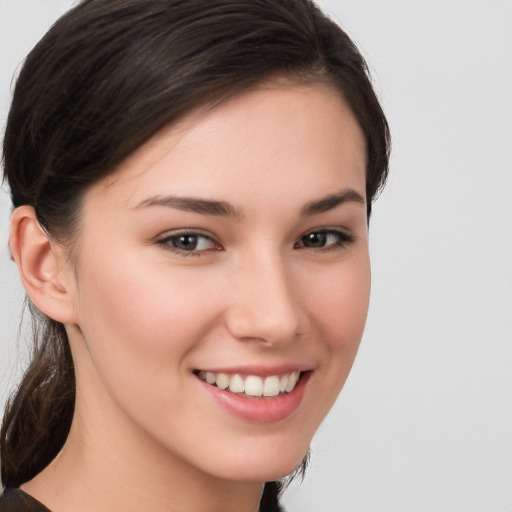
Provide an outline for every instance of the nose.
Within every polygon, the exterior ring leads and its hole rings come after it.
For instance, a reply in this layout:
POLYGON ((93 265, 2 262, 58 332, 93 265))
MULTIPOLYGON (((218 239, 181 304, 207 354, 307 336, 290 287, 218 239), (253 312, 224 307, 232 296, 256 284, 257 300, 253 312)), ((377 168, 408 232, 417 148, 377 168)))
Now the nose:
POLYGON ((253 254, 243 263, 238 265, 235 271, 230 277, 230 305, 226 315, 226 322, 229 332, 238 339, 249 340, 257 340, 271 346, 281 345, 291 341, 299 334, 306 329, 307 317, 302 307, 300 299, 295 290, 298 284, 280 257, 264 257, 253 254))

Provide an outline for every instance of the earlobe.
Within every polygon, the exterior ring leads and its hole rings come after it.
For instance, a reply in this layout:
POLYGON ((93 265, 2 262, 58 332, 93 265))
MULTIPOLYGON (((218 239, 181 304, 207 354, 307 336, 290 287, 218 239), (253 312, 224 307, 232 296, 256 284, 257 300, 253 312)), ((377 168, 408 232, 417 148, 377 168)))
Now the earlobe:
POLYGON ((52 241, 41 227, 37 219, 33 208, 29 206, 22 206, 15 209, 12 215, 9 243, 12 256, 17 266, 23 286, 30 298, 40 311, 49 317, 64 324, 76 324, 72 291, 72 279, 66 278, 71 270, 65 258, 63 248, 52 241))

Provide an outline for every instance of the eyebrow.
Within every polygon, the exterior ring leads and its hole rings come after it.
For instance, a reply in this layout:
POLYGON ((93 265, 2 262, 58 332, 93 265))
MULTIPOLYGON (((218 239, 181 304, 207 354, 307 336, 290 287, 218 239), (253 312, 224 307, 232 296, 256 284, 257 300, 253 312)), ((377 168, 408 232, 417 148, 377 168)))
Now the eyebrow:
POLYGON ((238 219, 243 217, 242 212, 238 210, 232 205, 225 201, 213 200, 191 197, 169 196, 155 196, 147 199, 138 204, 136 208, 155 206, 163 206, 206 215, 232 217, 238 219))
POLYGON ((305 216, 310 216, 326 212, 335 208, 338 206, 348 202, 355 202, 364 205, 366 200, 354 189, 344 189, 338 193, 332 194, 318 200, 312 201, 307 203, 302 210, 302 214, 305 216))
MULTIPOLYGON (((146 207, 161 206, 207 215, 227 217, 231 217, 239 220, 243 218, 243 213, 228 202, 219 200, 213 200, 191 197, 169 196, 153 196, 143 201, 136 206, 135 209, 146 207)), ((310 216, 326 212, 348 202, 354 202, 362 205, 366 204, 363 198, 355 189, 344 189, 338 193, 332 194, 320 199, 308 202, 303 208, 301 212, 303 216, 310 216)))

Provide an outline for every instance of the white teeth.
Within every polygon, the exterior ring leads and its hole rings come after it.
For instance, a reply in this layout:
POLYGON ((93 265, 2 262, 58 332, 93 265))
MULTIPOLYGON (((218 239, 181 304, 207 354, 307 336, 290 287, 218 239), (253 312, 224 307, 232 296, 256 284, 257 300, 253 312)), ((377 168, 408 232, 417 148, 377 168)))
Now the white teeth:
POLYGON ((197 376, 202 380, 223 390, 228 390, 234 393, 244 393, 249 396, 258 397, 264 396, 267 397, 273 397, 277 396, 281 393, 289 393, 295 388, 300 376, 300 372, 296 371, 280 376, 276 375, 265 377, 250 375, 244 378, 238 374, 215 373, 201 370, 197 372, 197 376))
POLYGON ((262 396, 263 392, 263 382, 261 377, 253 376, 251 375, 246 378, 245 383, 245 394, 249 396, 262 396))
POLYGON ((216 383, 217 387, 221 389, 225 389, 228 388, 230 380, 228 375, 224 373, 220 373, 216 374, 216 383))
POLYGON ((277 396, 280 391, 280 381, 278 376, 272 376, 266 378, 264 382, 263 389, 263 396, 277 396))
POLYGON ((236 374, 231 377, 229 385, 230 392, 231 391, 235 393, 243 393, 245 389, 244 385, 244 381, 240 375, 236 374))
POLYGON ((289 392, 294 389, 299 377, 299 373, 295 371, 291 373, 288 379, 287 387, 286 388, 286 392, 289 392))

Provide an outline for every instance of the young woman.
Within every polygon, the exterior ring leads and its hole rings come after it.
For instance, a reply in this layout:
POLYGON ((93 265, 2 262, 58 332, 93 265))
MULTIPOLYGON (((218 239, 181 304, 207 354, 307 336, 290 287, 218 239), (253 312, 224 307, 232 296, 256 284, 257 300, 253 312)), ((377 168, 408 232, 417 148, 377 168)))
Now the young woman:
POLYGON ((32 362, 4 414, 0 446, 4 490, 0 510, 96 511, 279 511, 278 496, 283 478, 302 465, 313 435, 343 387, 358 348, 367 312, 370 282, 367 229, 372 202, 387 177, 389 143, 387 123, 369 81, 364 60, 346 34, 309 0, 85 0, 60 19, 28 56, 17 82, 4 140, 5 175, 14 201, 9 245, 28 297, 35 324, 35 349, 32 362))

